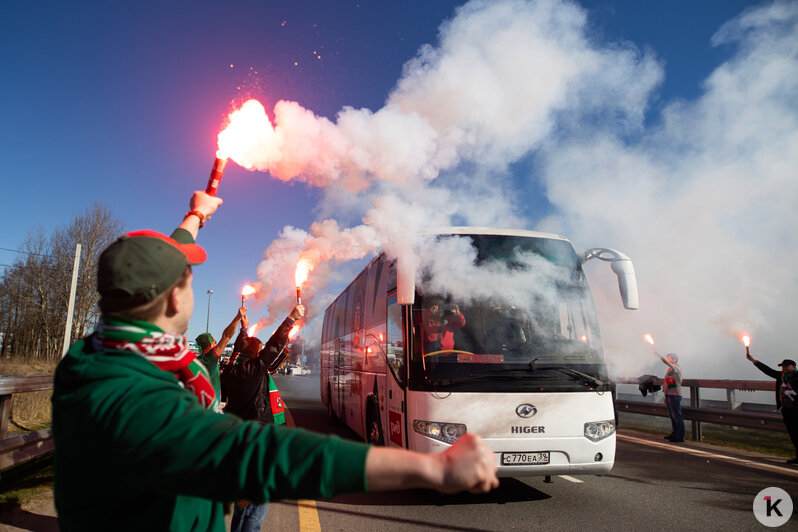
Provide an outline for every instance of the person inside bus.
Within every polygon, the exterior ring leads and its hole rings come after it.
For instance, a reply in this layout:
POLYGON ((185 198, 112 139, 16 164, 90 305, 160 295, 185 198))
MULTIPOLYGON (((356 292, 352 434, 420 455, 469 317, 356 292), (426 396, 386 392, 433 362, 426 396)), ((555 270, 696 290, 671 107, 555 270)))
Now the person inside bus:
POLYGON ((424 299, 424 308, 421 314, 421 330, 425 354, 443 350, 453 350, 455 345, 454 338, 454 331, 464 327, 466 323, 465 318, 457 304, 444 303, 443 298, 432 296, 424 299))

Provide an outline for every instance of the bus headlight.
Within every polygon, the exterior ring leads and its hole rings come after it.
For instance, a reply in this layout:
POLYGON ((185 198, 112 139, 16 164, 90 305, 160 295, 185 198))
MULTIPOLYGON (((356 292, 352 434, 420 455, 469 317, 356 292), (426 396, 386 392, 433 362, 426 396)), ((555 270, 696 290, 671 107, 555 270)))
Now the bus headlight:
POLYGON ((458 440, 461 436, 465 434, 467 430, 466 425, 462 424, 450 423, 433 422, 418 420, 414 420, 413 425, 415 432, 434 439, 447 443, 452 444, 458 440))
POLYGON ((584 436, 595 443, 611 435, 615 432, 615 425, 614 420, 608 420, 606 421, 601 421, 585 423, 584 426, 584 436))

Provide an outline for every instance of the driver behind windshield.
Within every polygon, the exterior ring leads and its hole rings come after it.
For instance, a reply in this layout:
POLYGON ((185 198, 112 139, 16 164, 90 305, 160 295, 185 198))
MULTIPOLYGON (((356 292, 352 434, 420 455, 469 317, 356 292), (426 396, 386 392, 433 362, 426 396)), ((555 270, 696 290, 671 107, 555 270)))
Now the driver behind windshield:
POLYGON ((425 354, 437 351, 454 349, 454 331, 464 327, 466 323, 465 317, 460 311, 458 305, 444 302, 443 298, 434 296, 424 299, 423 307, 421 315, 422 335, 425 354))

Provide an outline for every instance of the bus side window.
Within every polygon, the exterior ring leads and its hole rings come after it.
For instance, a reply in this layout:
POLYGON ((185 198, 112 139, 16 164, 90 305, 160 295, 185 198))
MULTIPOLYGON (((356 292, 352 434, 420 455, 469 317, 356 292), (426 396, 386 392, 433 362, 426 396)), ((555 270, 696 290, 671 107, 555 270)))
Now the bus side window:
POLYGON ((405 341, 403 333, 402 318, 402 308, 397 302, 397 296, 394 294, 387 299, 387 361, 390 369, 399 384, 403 387, 405 386, 405 341))

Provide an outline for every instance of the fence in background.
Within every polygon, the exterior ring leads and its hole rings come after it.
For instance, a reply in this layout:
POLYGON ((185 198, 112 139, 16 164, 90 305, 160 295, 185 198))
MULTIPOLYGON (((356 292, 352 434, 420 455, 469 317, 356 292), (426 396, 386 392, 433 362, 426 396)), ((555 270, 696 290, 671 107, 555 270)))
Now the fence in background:
MULTIPOLYGON (((693 441, 702 441, 702 422, 785 432, 786 431, 781 414, 766 412, 751 412, 739 410, 743 403, 736 401, 735 391, 769 391, 775 393, 775 381, 687 379, 682 382, 682 390, 690 389, 690 405, 682 405, 683 419, 691 421, 693 441), (726 389, 726 408, 701 407, 701 388, 712 389, 726 389)), ((663 403, 656 403, 641 401, 616 400, 617 412, 623 412, 668 417, 667 407, 663 403)), ((616 379, 616 383, 638 385, 638 379, 616 379)), ((663 386, 663 379, 654 379, 652 383, 663 386)))

